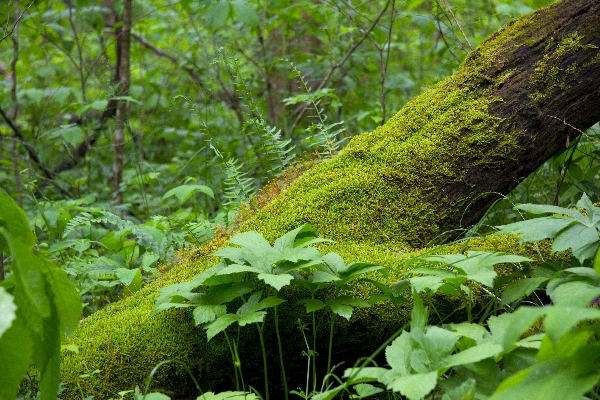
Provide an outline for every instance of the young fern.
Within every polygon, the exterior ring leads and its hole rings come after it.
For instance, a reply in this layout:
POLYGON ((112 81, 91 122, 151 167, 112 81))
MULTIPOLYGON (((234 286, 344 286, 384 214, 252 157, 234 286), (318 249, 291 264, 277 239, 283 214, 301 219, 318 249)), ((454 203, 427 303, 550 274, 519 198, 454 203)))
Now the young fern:
POLYGON ((262 141, 262 145, 266 152, 268 159, 273 164, 272 171, 272 175, 279 175, 284 171, 286 167, 292 164, 295 158, 293 151, 295 147, 294 145, 290 145, 292 139, 282 140, 281 128, 279 131, 276 127, 268 127, 263 119, 260 122, 263 128, 261 136, 262 141))
POLYGON ((344 120, 330 124, 326 124, 327 117, 324 113, 324 109, 319 107, 322 98, 329 95, 329 90, 323 89, 313 94, 304 77, 294 64, 290 63, 296 76, 297 76, 307 94, 306 96, 297 96, 294 100, 285 102, 288 105, 293 104, 300 99, 309 103, 314 109, 319 122, 310 126, 306 131, 309 135, 311 144, 319 149, 319 154, 325 158, 330 157, 337 153, 340 149, 342 143, 346 140, 345 138, 339 139, 342 135, 345 129, 343 126, 344 120))
POLYGON ((243 164, 238 160, 232 157, 227 160, 224 166, 226 174, 224 193, 225 200, 224 205, 229 209, 234 209, 239 208, 241 204, 251 199, 255 191, 255 184, 251 178, 246 177, 246 173, 242 171, 243 164))

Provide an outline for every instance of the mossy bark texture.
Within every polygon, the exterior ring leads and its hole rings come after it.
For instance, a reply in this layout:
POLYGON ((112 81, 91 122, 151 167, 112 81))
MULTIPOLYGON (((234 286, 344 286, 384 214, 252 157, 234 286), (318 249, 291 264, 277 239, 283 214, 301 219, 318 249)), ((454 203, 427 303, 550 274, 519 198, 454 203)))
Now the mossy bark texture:
MULTIPOLYGON (((446 239, 445 232, 477 222, 495 197, 489 193, 506 193, 515 186, 519 178, 526 176, 582 131, 600 120, 600 0, 564 0, 535 13, 520 18, 501 29, 470 54, 457 72, 414 99, 384 125, 372 132, 356 136, 341 153, 309 170, 280 195, 242 225, 241 230, 257 230, 271 240, 304 223, 310 223, 322 236, 336 240, 327 250, 339 252, 346 261, 360 260, 392 266, 400 261, 395 254, 446 239)), ((186 362, 205 390, 232 384, 233 369, 226 344, 217 337, 207 345, 203 330, 193 326, 190 313, 184 310, 153 315, 152 310, 157 288, 189 279, 216 261, 207 255, 184 261, 165 277, 132 296, 108 307, 84 321, 71 340, 79 349, 79 354, 64 353, 62 371, 67 390, 61 397, 68 399, 94 394, 99 398, 116 397, 116 391, 142 386, 152 367, 162 360, 176 358, 186 362), (101 371, 89 377, 79 377, 97 369, 101 371)), ((337 352, 338 359, 345 359, 350 366, 356 355, 367 356, 385 335, 405 322, 402 312, 392 315, 389 306, 362 310, 336 332, 336 347, 353 350, 349 353, 337 352)), ((189 382, 183 369, 173 366, 159 370, 156 385, 180 392, 189 382)), ((289 352, 299 358, 302 341, 295 324, 303 310, 299 309, 282 324, 285 337, 298 336, 298 345, 289 352)), ((478 248, 509 250, 496 239, 478 248)), ((261 361, 255 354, 247 366, 256 370, 261 361)), ((274 378, 278 372, 275 367, 270 375, 274 378)))

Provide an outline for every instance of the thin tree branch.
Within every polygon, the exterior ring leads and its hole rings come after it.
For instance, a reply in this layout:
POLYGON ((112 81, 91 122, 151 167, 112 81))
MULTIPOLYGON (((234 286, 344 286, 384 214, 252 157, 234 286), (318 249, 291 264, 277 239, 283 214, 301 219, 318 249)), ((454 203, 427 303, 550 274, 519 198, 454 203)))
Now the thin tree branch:
MULTIPOLYGON (((362 37, 358 41, 354 43, 341 60, 331 66, 323 79, 314 92, 317 92, 325 86, 331 77, 334 71, 341 67, 370 34, 377 25, 379 21, 385 13, 391 1, 392 0, 388 0, 385 6, 370 26, 364 33, 362 37)), ((295 120, 290 131, 292 134, 299 124, 311 102, 305 102, 295 120)))
MULTIPOLYGON (((6 26, 4 29, 3 35, 0 39, 0 43, 9 37, 13 32, 23 16, 35 2, 35 0, 32 0, 31 2, 22 13, 18 16, 10 30, 8 30, 9 22, 10 18, 8 13, 7 18, 6 26)), ((7 7, 9 7, 12 1, 8 1, 7 7)))
POLYGON ((472 52, 473 48, 468 38, 462 28, 451 8, 447 0, 442 0, 444 4, 450 13, 454 21, 458 27, 466 42, 472 52))

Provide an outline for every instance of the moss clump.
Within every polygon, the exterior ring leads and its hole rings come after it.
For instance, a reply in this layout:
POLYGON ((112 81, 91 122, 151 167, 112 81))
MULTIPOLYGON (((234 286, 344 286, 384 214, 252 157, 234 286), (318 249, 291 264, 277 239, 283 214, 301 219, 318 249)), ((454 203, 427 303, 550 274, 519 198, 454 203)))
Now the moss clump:
POLYGON ((575 62, 565 62, 565 57, 571 55, 580 50, 598 50, 595 46, 582 43, 583 36, 575 32, 558 41, 550 40, 546 47, 546 53, 542 59, 535 65, 534 70, 530 78, 530 82, 533 90, 529 97, 538 102, 546 100, 556 93, 556 90, 564 90, 568 89, 568 80, 578 72, 581 67, 575 62))
MULTIPOLYGON (((522 44, 519 37, 538 22, 531 14, 510 24, 486 41, 467 58, 457 73, 431 88, 410 102, 383 126, 370 133, 356 136, 339 155, 309 170, 240 227, 242 231, 257 230, 271 241, 304 223, 310 223, 322 236, 338 241, 322 249, 337 252, 347 261, 360 260, 397 268, 388 278, 376 278, 386 284, 394 283, 406 269, 401 264, 416 247, 424 247, 445 230, 457 227, 452 215, 460 214, 478 193, 468 176, 469 171, 494 168, 519 153, 519 138, 523 133, 506 127, 502 119, 489 113, 490 106, 503 100, 492 94, 512 75, 501 67, 522 44)), ((162 360, 175 358, 183 361, 200 381, 204 391, 233 385, 228 348, 219 335, 207 346, 204 331, 194 326, 189 311, 171 311, 153 315, 152 310, 157 288, 188 280, 216 262, 207 255, 221 245, 223 241, 211 243, 197 258, 186 259, 163 278, 130 297, 111 305, 82 322, 70 341, 79 347, 79 354, 65 353, 62 362, 63 379, 67 384, 64 400, 80 398, 79 386, 84 395, 94 394, 98 398, 114 397, 117 391, 142 386, 151 369, 162 360), (101 372, 88 378, 79 377, 96 369, 101 372)), ((374 307, 358 310, 350 323, 339 323, 335 342, 337 359, 353 363, 358 356, 365 356, 407 320, 408 309, 380 303, 374 307)), ((285 320, 281 322, 283 336, 292 339, 288 349, 293 360, 297 358, 303 344, 295 323, 306 314, 290 300, 286 305, 285 320)), ((171 367, 159 371, 154 380, 155 385, 185 394, 190 385, 183 370, 171 367)), ((529 249, 518 246, 515 238, 503 237, 468 242, 469 249, 510 251, 531 256, 529 249)), ((257 365, 256 340, 253 332, 242 340, 246 347, 250 376, 257 365)), ((369 285, 361 285, 355 294, 367 297, 375 290, 369 285)), ((463 249, 464 243, 440 250, 448 254, 463 249)), ((285 295, 292 299, 303 294, 289 292, 285 295)), ((439 308, 456 306, 442 301, 439 308)))

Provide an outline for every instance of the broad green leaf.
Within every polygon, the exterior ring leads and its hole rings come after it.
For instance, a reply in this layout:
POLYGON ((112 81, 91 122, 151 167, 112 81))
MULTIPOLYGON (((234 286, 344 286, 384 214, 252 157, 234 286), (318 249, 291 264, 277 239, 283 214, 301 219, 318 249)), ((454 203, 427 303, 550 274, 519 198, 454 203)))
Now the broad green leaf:
POLYGON ((412 350, 412 343, 408 332, 404 331, 401 335, 392 342, 385 350, 386 360, 392 369, 402 375, 407 375, 411 373, 410 362, 410 354, 412 350))
POLYGON ((265 271, 259 269, 252 266, 237 264, 231 264, 221 270, 216 274, 219 275, 228 275, 238 273, 242 273, 249 272, 259 274, 265 272, 265 271))
POLYGON ((574 224, 559 232, 555 237, 552 244, 552 250, 555 252, 566 250, 571 248, 575 257, 581 262, 587 259, 591 259, 595 255, 600 239, 598 236, 598 231, 596 227, 590 227, 579 224, 574 224))
MULTIPOLYGON (((277 260, 278 253, 271 247, 269 243, 262 235, 255 231, 251 231, 238 234, 229 239, 231 243, 242 246, 241 250, 244 258, 247 262, 254 266, 265 270, 271 267, 277 260)), ((213 254, 219 255, 220 251, 219 251, 213 254)))
POLYGON ((325 307, 326 305, 325 303, 318 299, 302 299, 297 302, 306 306, 306 312, 309 313, 317 311, 325 307))
POLYGON ((491 332, 493 341, 501 345, 504 352, 510 351, 516 342, 545 312, 545 308, 541 307, 521 307, 511 313, 506 313, 499 316, 493 316, 488 319, 488 325, 491 332))
POLYGON ((472 339, 478 344, 480 344, 490 336, 489 331, 483 326, 478 324, 465 322, 464 323, 454 324, 450 324, 449 328, 461 336, 472 339))
POLYGON ((0 338, 0 398, 14 398, 18 384, 29 364, 36 364, 41 374, 40 387, 42 391, 41 400, 56 398, 60 378, 59 359, 62 335, 71 333, 78 324, 82 308, 79 296, 67 275, 54 264, 33 251, 35 238, 24 213, 9 196, 0 190, 0 248, 12 256, 11 292, 16 309, 15 316, 11 325, 0 338))
POLYGON ((14 297, 9 293, 2 287, 0 287, 0 337, 10 328, 13 322, 16 317, 16 312, 17 308, 14 302, 14 297))
POLYGON ((567 306, 585 308, 596 298, 600 295, 600 286, 591 284, 588 282, 579 280, 562 283, 561 281, 557 286, 549 285, 547 292, 555 304, 561 306, 567 306))
POLYGON ((230 12, 230 3, 226 0, 220 0, 219 2, 213 3, 209 6, 209 10, 207 14, 207 18, 209 22, 209 26, 213 29, 217 29, 223 26, 230 12))
POLYGON ((326 271, 314 270, 312 273, 313 278, 312 282, 317 283, 325 283, 342 280, 338 276, 330 272, 326 271))
POLYGON ((359 397, 362 398, 374 396, 375 394, 383 392, 383 389, 374 386, 369 384, 361 383, 362 384, 358 384, 353 387, 359 397))
MULTIPOLYGON (((503 381, 489 400, 546 400, 550 399, 573 400, 581 400, 583 395, 591 390, 598 382, 598 369, 584 373, 581 369, 577 359, 555 359, 537 363, 530 367, 523 370, 503 381)), ((600 356, 596 351, 596 354, 588 354, 589 357, 600 356)))
POLYGON ((411 335, 414 341, 424 350, 428 360, 428 370, 437 370, 444 367, 444 361, 452 352, 459 337, 458 335, 448 330, 435 326, 428 326, 424 335, 411 335))
POLYGON ((560 338, 577 324, 582 321, 600 319, 600 309, 572 306, 546 306, 546 316, 544 320, 544 326, 546 334, 555 342, 559 340, 560 338))
POLYGON ((238 320, 237 316, 230 314, 224 314, 218 316, 216 320, 209 324, 204 326, 207 331, 207 340, 209 341, 215 336, 219 333, 223 331, 229 326, 234 323, 238 320))
POLYGON ((585 218, 578 210, 560 207, 559 206, 539 204, 522 204, 516 206, 515 209, 521 210, 533 214, 562 214, 567 215, 581 222, 585 222, 585 218))
POLYGON ((501 304, 505 305, 513 302, 531 294, 535 290, 539 288, 544 282, 548 281, 548 278, 542 277, 534 277, 532 278, 527 278, 519 279, 515 281, 508 284, 502 293, 502 297, 501 304))
POLYGON ((139 268, 129 269, 123 268, 119 268, 115 271, 117 276, 123 285, 125 285, 130 292, 133 293, 137 292, 141 287, 143 283, 143 279, 141 271, 139 268))
POLYGON ((75 125, 64 125, 48 134, 48 137, 54 139, 60 138, 61 139, 72 148, 77 147, 84 138, 84 132, 79 126, 75 125))
POLYGON ((220 315, 225 314, 227 310, 225 305, 196 305, 193 311, 193 315, 196 326, 212 322, 220 315))
POLYGON ((237 15, 239 19, 250 27, 258 27, 260 23, 259 19, 254 10, 249 5, 246 1, 240 0, 232 1, 231 5, 235 14, 237 15))
POLYGON ((553 239, 557 234, 568 226, 576 224, 576 220, 569 218, 557 216, 551 216, 522 221, 506 225, 498 226, 499 231, 496 233, 500 235, 505 234, 521 234, 520 239, 523 242, 536 242, 545 239, 553 239))
POLYGON ((418 374, 396 377, 387 384, 388 388, 396 392, 399 392, 410 400, 419 400, 423 398, 433 390, 437 383, 437 371, 433 371, 425 374, 418 374))
POLYGON ((317 234, 312 227, 308 224, 304 224, 299 227, 293 230, 286 233, 280 237, 275 240, 273 248, 274 247, 280 254, 285 248, 303 247, 302 245, 308 241, 312 240, 317 238, 317 234))
POLYGON ((409 277, 409 281, 414 291, 421 293, 422 291, 429 290, 435 293, 444 283, 444 278, 436 276, 419 276, 410 278, 409 277))
POLYGON ((297 263, 302 260, 310 260, 321 261, 321 255, 318 249, 313 247, 301 247, 291 248, 287 247, 289 248, 284 248, 279 257, 279 261, 287 260, 293 263, 297 263))
POLYGON ((424 257, 424 259, 430 262, 438 262, 447 264, 463 272, 465 277, 469 279, 480 283, 489 287, 493 287, 493 281, 497 275, 495 271, 494 266, 498 264, 509 263, 518 263, 532 260, 525 257, 497 252, 470 251, 466 256, 461 254, 439 255, 424 257))
POLYGON ((203 193, 207 195, 212 198, 214 198, 214 192, 208 186, 195 184, 196 185, 182 185, 172 189, 166 192, 163 196, 161 202, 170 197, 175 196, 178 200, 179 204, 182 204, 190 198, 194 194, 198 192, 203 193))
POLYGON ((280 291, 282 287, 289 285, 289 284, 293 278, 293 276, 289 274, 276 275, 264 273, 262 273, 257 276, 259 280, 263 280, 267 284, 273 287, 278 291, 280 291))
POLYGON ((443 396, 442 395, 442 400, 474 400, 475 396, 477 381, 471 378, 468 378, 459 385, 453 389, 445 392, 443 396))
POLYGON ((349 320, 351 316, 353 311, 353 307, 369 307, 370 305, 364 300, 345 295, 341 295, 331 299, 326 302, 327 306, 331 308, 333 312, 349 320))
POLYGON ((445 368, 474 363, 487 358, 491 358, 495 357, 503 351, 502 345, 495 343, 486 343, 478 345, 449 356, 443 362, 445 368))

